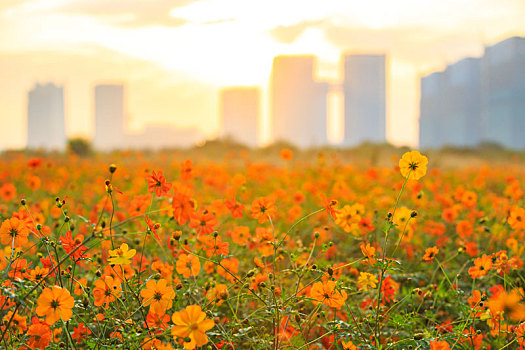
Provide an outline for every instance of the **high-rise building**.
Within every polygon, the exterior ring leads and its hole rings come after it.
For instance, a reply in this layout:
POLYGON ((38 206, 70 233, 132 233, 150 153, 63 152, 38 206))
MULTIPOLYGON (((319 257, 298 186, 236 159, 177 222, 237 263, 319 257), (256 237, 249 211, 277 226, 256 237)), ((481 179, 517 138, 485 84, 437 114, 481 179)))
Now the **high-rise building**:
POLYGON ((494 143, 513 149, 525 149, 525 38, 513 37, 486 48, 482 58, 466 58, 448 66, 443 72, 433 73, 421 79, 420 130, 420 148, 438 148, 447 145, 465 147, 474 146, 482 142, 494 143))
POLYGON ((27 148, 32 149, 56 150, 61 151, 65 150, 67 139, 65 129, 64 100, 63 88, 50 83, 44 85, 38 84, 28 93, 28 99, 27 148))
POLYGON ((274 141, 286 141, 303 148, 324 145, 328 143, 327 130, 327 104, 326 99, 328 84, 314 81, 314 73, 316 62, 316 57, 309 55, 299 55, 295 56, 276 56, 273 62, 270 86, 271 102, 271 111, 273 127, 273 135, 274 141))
POLYGON ((97 85, 95 88, 95 126, 94 147, 99 150, 108 150, 126 148, 125 142, 124 131, 125 124, 124 117, 124 85, 97 85))
POLYGON ((442 117, 441 108, 444 98, 443 94, 445 82, 445 74, 442 72, 436 72, 421 78, 420 116, 419 123, 419 147, 424 148, 438 148, 443 145, 441 128, 442 124, 442 117))
POLYGON ((511 37, 485 49, 485 53, 482 59, 483 91, 483 115, 482 136, 483 141, 495 143, 514 149, 525 149, 525 37, 511 37))
POLYGON ((443 72, 433 73, 421 79, 420 122, 420 148, 437 148, 447 145, 463 147, 475 146, 480 143, 482 106, 481 99, 481 60, 477 58, 466 58, 448 66, 443 72))
POLYGON ((257 147, 257 133, 260 110, 260 92, 259 88, 253 87, 231 87, 220 90, 219 97, 219 104, 222 127, 221 137, 235 141, 251 147, 257 147))
POLYGON ((346 55, 344 58, 344 79, 343 83, 344 97, 344 119, 345 123, 344 144, 349 145, 357 145, 363 142, 370 142, 381 143, 386 141, 386 55, 346 55))

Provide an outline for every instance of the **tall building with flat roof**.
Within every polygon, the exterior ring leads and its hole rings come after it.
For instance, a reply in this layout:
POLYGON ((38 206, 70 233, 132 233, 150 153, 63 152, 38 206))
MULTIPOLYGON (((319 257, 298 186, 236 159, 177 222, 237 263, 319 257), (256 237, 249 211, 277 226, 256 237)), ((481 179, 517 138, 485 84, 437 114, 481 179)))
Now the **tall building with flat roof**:
POLYGON ((344 80, 343 84, 344 96, 344 121, 345 123, 344 144, 349 145, 357 145, 364 142, 372 142, 379 143, 386 142, 386 55, 359 55, 348 55, 344 56, 344 80))
POLYGON ((231 87, 220 90, 219 94, 219 110, 222 126, 221 137, 232 140, 251 147, 257 147, 257 134, 260 111, 260 89, 256 87, 231 87))
POLYGON ((27 114, 28 118, 27 129, 27 148, 32 149, 39 149, 65 151, 67 140, 65 129, 64 98, 63 87, 49 83, 44 85, 38 84, 28 93, 28 105, 27 114))
POLYGON ((290 56, 278 56, 274 58, 272 69, 270 86, 271 102, 271 111, 273 127, 273 141, 286 141, 303 148, 324 145, 328 143, 327 130, 327 104, 326 99, 328 84, 314 81, 314 72, 316 64, 316 58, 311 55, 294 55, 290 56))
POLYGON ((125 122, 124 117, 124 85, 97 85, 94 90, 95 106, 95 134, 93 143, 95 148, 99 150, 109 150, 126 148, 124 133, 125 122))
POLYGON ((482 141, 496 143, 512 149, 525 149, 525 37, 511 37, 494 45, 487 47, 482 60, 483 90, 483 114, 482 141))
POLYGON ((436 72, 421 78, 421 84, 419 144, 421 148, 439 148, 445 146, 470 147, 480 144, 482 104, 481 87, 481 60, 477 58, 466 58, 447 66, 443 72, 436 72))
POLYGON ((443 145, 442 134, 442 113, 441 108, 444 99, 443 92, 446 81, 444 72, 436 72, 429 75, 422 77, 420 82, 421 86, 419 130, 419 147, 424 148, 438 148, 443 145))
POLYGON ((449 65, 441 72, 433 73, 421 79, 420 130, 420 148, 438 148, 446 145, 464 147, 475 146, 482 142, 495 143, 511 149, 525 149, 525 38, 513 37, 485 48, 485 54, 480 58, 466 58, 449 65))

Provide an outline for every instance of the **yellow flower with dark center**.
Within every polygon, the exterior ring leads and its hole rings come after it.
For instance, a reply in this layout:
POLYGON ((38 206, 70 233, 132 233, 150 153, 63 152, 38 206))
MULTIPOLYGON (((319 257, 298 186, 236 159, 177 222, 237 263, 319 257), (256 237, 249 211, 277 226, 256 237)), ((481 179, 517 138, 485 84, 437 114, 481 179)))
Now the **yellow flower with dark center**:
POLYGON ((354 206, 345 205, 342 209, 340 209, 336 215, 335 221, 337 225, 341 227, 345 232, 352 232, 358 230, 359 226, 358 225, 361 219, 361 215, 358 212, 358 207, 354 206))
POLYGON ((408 175, 410 179, 417 180, 421 178, 426 174, 428 161, 427 157, 422 155, 417 151, 412 151, 405 153, 399 161, 399 166, 401 174, 406 179, 408 175))
POLYGON ((176 325, 172 327, 171 332, 173 336, 184 340, 184 348, 187 350, 191 350, 204 345, 208 343, 208 338, 205 332, 213 328, 215 324, 213 320, 209 319, 206 319, 206 313, 204 313, 199 305, 191 305, 179 312, 175 312, 172 316, 172 321, 176 325))
POLYGON ((357 281, 357 285, 360 290, 362 290, 366 291, 372 288, 373 289, 377 287, 378 279, 372 274, 365 272, 360 272, 360 274, 357 281))
POLYGON ((131 262, 131 258, 136 254, 136 250, 132 249, 130 250, 127 244, 123 243, 120 247, 114 250, 110 250, 109 252, 109 256, 108 261, 110 264, 117 265, 129 265, 131 262))

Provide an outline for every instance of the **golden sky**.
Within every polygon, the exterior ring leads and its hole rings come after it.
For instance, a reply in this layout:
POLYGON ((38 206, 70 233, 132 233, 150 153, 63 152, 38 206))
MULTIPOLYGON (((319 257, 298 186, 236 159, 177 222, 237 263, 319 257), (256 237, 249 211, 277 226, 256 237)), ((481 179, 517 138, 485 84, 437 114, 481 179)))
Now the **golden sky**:
MULTIPOLYGON (((394 144, 417 145, 417 126, 419 95, 419 77, 464 57, 482 55, 484 47, 514 35, 525 36, 525 0, 285 0, 0 0, 0 149, 26 146, 26 94, 36 82, 54 82, 65 86, 67 129, 69 135, 91 136, 93 129, 93 88, 97 83, 122 82, 127 86, 127 114, 132 130, 149 123, 170 123, 183 127, 195 127, 212 136, 219 132, 217 93, 219 88, 232 85, 256 85, 266 89, 273 57, 280 54, 313 54, 319 57, 318 79, 339 80, 340 58, 343 53, 387 53, 389 61, 389 72, 387 110, 387 139, 394 144)), ((268 128, 264 127, 261 135, 264 141, 269 139, 268 128)), ((331 134, 336 137, 338 133, 332 126, 331 134)), ((267 117, 268 107, 262 112, 267 117)))

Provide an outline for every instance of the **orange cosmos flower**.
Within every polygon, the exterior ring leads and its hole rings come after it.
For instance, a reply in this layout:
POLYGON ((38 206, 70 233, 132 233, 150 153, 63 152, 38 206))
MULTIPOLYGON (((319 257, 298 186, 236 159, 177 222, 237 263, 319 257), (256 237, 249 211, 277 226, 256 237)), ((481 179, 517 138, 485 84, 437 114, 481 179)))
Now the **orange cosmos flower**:
POLYGON ((23 280, 27 275, 26 271, 32 263, 32 261, 28 264, 26 259, 21 259, 19 258, 14 261, 12 265, 12 270, 9 271, 8 276, 12 278, 17 278, 15 279, 23 280))
POLYGON ((288 161, 290 161, 293 157, 293 151, 287 148, 283 148, 280 152, 280 156, 283 160, 288 161))
POLYGON ((184 339, 184 348, 187 350, 191 350, 204 345, 208 343, 208 339, 205 332, 213 328, 215 324, 213 320, 209 319, 206 319, 206 314, 204 313, 199 305, 191 305, 179 312, 175 312, 172 316, 172 320, 175 325, 171 330, 172 336, 184 339))
POLYGON ((274 217, 277 212, 277 208, 275 206, 275 202, 266 197, 256 198, 252 203, 251 210, 251 216, 256 219, 258 219, 258 222, 261 223, 265 222, 270 217, 274 217))
POLYGON ((417 151, 411 151, 406 153, 405 153, 399 161, 399 166, 401 174, 405 179, 408 175, 410 179, 417 180, 421 178, 426 174, 428 161, 427 157, 422 155, 417 151))
POLYGON ((461 199, 461 201, 464 206, 468 208, 473 208, 476 206, 477 202, 477 194, 474 192, 470 191, 466 191, 462 194, 461 199))
POLYGON ((434 340, 436 341, 430 341, 430 350, 449 350, 450 348, 449 344, 445 341, 440 341, 434 340))
POLYGON ((157 314, 149 312, 147 316, 146 321, 144 325, 150 328, 156 328, 155 333, 158 334, 162 334, 163 332, 168 326, 170 320, 170 316, 166 314, 157 314))
POLYGON ((358 350, 358 348, 354 345, 352 341, 349 340, 348 342, 342 341, 341 346, 342 344, 343 350, 358 350))
POLYGON ((511 210, 511 211, 507 221, 511 227, 512 228, 516 230, 525 230, 525 209, 517 207, 516 207, 511 210))
MULTIPOLYGON (((72 233, 69 229, 65 236, 60 236, 60 242, 65 250, 68 254, 76 248, 81 245, 84 240, 84 235, 76 235, 75 239, 72 238, 72 233)), ((88 250, 88 248, 84 246, 79 247, 70 257, 74 262, 84 257, 84 252, 88 250)))
POLYGON ((139 215, 143 215, 146 211, 151 201, 151 196, 148 194, 144 195, 140 195, 134 196, 129 205, 128 209, 128 214, 131 216, 139 215))
POLYGON ((438 254, 439 250, 436 246, 432 246, 434 247, 427 248, 425 251, 425 255, 423 256, 423 260, 428 262, 433 260, 436 255, 438 254))
POLYGON ((36 314, 41 317, 45 316, 47 320, 45 320, 48 325, 53 325, 57 320, 61 319, 64 321, 68 321, 72 315, 72 309, 74 306, 74 298, 72 297, 67 289, 58 286, 54 286, 51 288, 45 288, 42 292, 37 301, 36 314))
POLYGON ((215 303, 219 306, 229 297, 229 293, 228 288, 226 284, 218 284, 213 288, 206 293, 206 297, 210 302, 215 303))
POLYGON ((322 203, 326 210, 334 220, 335 219, 338 212, 334 207, 338 203, 337 200, 331 198, 325 197, 327 196, 322 193, 319 195, 322 201, 322 203))
POLYGON ((210 257, 214 255, 221 255, 225 256, 229 254, 229 247, 230 243, 228 242, 223 242, 221 236, 216 236, 218 237, 213 238, 209 241, 206 241, 206 248, 203 249, 207 252, 206 253, 207 257, 210 257))
POLYGON ((362 252, 363 255, 368 258, 368 262, 372 265, 374 265, 377 260, 374 258, 376 250, 376 248, 371 246, 370 243, 366 243, 366 245, 364 242, 360 244, 360 248, 362 252))
POLYGON ((525 322, 522 323, 521 322, 515 330, 516 334, 516 337, 518 338, 518 342, 520 346, 525 346, 525 322))
POLYGON ((2 244, 10 246, 12 245, 16 248, 24 245, 28 242, 28 238, 29 232, 24 222, 18 219, 13 217, 14 218, 4 220, 0 228, 0 240, 2 244))
POLYGON ((206 210, 202 210, 198 213, 194 213, 191 218, 189 225, 189 227, 194 228, 198 235, 205 234, 209 234, 213 233, 215 228, 218 224, 218 221, 213 213, 206 210))
POLYGON ((225 202, 226 207, 231 211, 233 219, 234 218, 242 218, 243 216, 244 205, 243 204, 238 202, 234 199, 229 199, 225 200, 225 202))
POLYGON ((514 321, 521 321, 525 320, 525 304, 521 302, 522 298, 519 291, 515 289, 508 293, 504 291, 492 296, 488 303, 489 309, 493 315, 504 314, 508 315, 509 318, 514 321))
POLYGON ((50 272, 48 268, 41 268, 40 266, 36 266, 35 269, 28 271, 30 272, 26 275, 29 280, 38 282, 39 281, 50 272))
POLYGON ((100 306, 104 305, 105 310, 109 307, 109 303, 115 301, 118 296, 122 291, 121 285, 121 281, 117 278, 114 279, 112 276, 105 276, 105 277, 94 282, 95 286, 93 290, 93 295, 95 300, 94 303, 95 306, 100 306))
POLYGON ((489 255, 483 254, 482 257, 477 258, 473 261, 475 266, 470 267, 468 271, 469 275, 473 278, 479 278, 486 275, 488 271, 492 268, 492 260, 489 255))
POLYGON ((11 183, 4 183, 0 188, 0 197, 4 202, 8 202, 16 198, 16 187, 11 183))
POLYGON ((318 282, 313 285, 310 291, 310 296, 315 304, 321 302, 329 307, 333 307, 339 309, 343 306, 347 298, 347 293, 343 290, 336 290, 336 283, 333 281, 328 281, 326 282, 318 282))
POLYGON ((201 266, 199 258, 193 255, 181 254, 178 259, 176 265, 176 271, 180 274, 185 278, 189 278, 191 276, 196 276, 199 274, 201 266))
POLYGON ((49 325, 44 322, 42 322, 36 317, 32 317, 32 323, 28 330, 26 334, 29 338, 26 345, 32 349, 45 349, 49 345, 52 335, 49 325))
POLYGON ((184 181, 188 181, 192 179, 193 177, 193 164, 191 160, 189 159, 187 159, 181 163, 181 179, 184 181))
POLYGON ((158 171, 156 174, 154 170, 151 175, 147 178, 148 184, 148 191, 151 193, 155 193, 157 197, 165 196, 168 192, 172 185, 171 183, 167 183, 165 178, 162 173, 162 171, 158 171))
POLYGON ((195 201, 190 197, 192 196, 181 192, 178 192, 173 198, 172 206, 173 210, 173 215, 175 219, 179 225, 183 225, 191 219, 191 217, 195 215, 195 205, 196 207, 195 201))
POLYGON ((165 314, 166 310, 170 309, 172 306, 172 300, 175 296, 175 292, 171 286, 167 285, 167 281, 164 279, 160 279, 158 282, 152 279, 151 279, 146 282, 146 288, 141 291, 141 297, 143 298, 144 306, 150 305, 150 312, 160 314, 165 314))
POLYGON ((73 333, 71 336, 72 339, 76 339, 77 343, 81 343, 83 339, 87 337, 88 335, 92 334, 91 330, 84 325, 83 323, 79 323, 79 325, 73 329, 73 333))
POLYGON ((24 333, 27 329, 27 324, 26 317, 23 317, 18 314, 18 310, 13 317, 13 311, 9 311, 3 320, 5 325, 10 319, 11 321, 10 326, 10 330, 15 332, 16 333, 24 333))
POLYGON ((236 226, 230 234, 232 239, 234 243, 239 245, 244 246, 248 244, 251 237, 250 232, 250 228, 247 226, 236 226))

